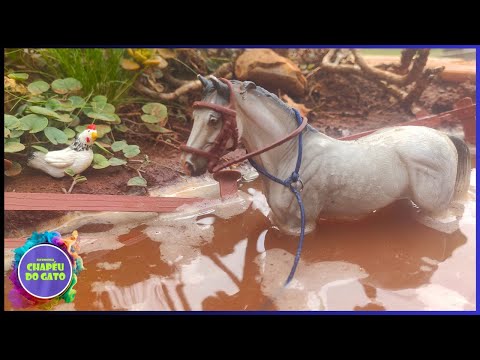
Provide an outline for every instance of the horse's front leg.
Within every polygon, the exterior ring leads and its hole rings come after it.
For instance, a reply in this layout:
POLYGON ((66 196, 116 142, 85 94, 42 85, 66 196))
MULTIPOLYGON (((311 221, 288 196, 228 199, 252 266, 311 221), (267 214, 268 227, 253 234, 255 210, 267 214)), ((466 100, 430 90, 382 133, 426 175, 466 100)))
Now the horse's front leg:
MULTIPOLYGON (((279 227, 280 231, 288 234, 299 235, 301 228, 301 220, 300 207, 294 194, 287 188, 278 184, 271 184, 268 194, 267 200, 271 209, 271 219, 274 224, 279 227)), ((320 193, 312 191, 310 194, 306 185, 304 190, 300 193, 305 211, 305 233, 312 232, 316 227, 317 223, 316 221, 323 207, 323 201, 320 193)))

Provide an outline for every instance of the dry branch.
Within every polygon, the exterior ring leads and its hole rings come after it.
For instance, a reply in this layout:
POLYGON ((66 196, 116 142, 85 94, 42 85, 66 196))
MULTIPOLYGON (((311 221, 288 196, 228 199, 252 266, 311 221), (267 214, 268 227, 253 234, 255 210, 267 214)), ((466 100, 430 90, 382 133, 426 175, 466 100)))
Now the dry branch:
POLYGON ((400 65, 397 70, 402 74, 406 73, 408 70, 415 54, 417 50, 415 49, 404 49, 401 54, 400 65))
MULTIPOLYGON (((192 91, 198 90, 202 88, 202 83, 198 80, 193 80, 185 83, 179 87, 175 91, 168 93, 160 93, 153 90, 149 88, 137 81, 134 86, 136 90, 145 95, 152 98, 162 101, 172 101, 183 95, 184 95, 192 91)), ((213 74, 214 76, 219 77, 232 78, 232 63, 225 63, 220 66, 213 74)), ((175 80, 180 81, 179 79, 174 79, 172 76, 168 79, 175 81, 175 80)))
POLYGON ((367 64, 363 57, 354 49, 350 50, 354 57, 355 63, 351 65, 339 63, 346 55, 341 54, 342 58, 333 59, 337 52, 336 48, 327 52, 322 61, 321 65, 314 69, 307 77, 307 79, 321 70, 341 74, 349 74, 365 78, 374 82, 398 100, 402 106, 408 109, 418 100, 423 92, 439 72, 443 71, 444 67, 432 69, 425 69, 429 54, 429 49, 407 49, 402 52, 399 70, 408 72, 404 75, 400 75, 373 67, 367 64), (400 89, 412 83, 415 83, 410 92, 400 89))

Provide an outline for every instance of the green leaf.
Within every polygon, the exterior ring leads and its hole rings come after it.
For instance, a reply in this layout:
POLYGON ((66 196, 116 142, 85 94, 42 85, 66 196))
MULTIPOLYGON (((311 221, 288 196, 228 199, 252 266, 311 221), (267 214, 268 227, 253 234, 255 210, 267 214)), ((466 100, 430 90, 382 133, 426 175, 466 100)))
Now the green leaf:
POLYGON ((21 151, 25 149, 25 146, 22 144, 18 142, 8 142, 4 144, 4 152, 9 153, 13 153, 21 151))
POLYGON ((115 128, 117 130, 124 133, 127 131, 128 131, 128 127, 123 124, 119 124, 121 125, 116 125, 115 128))
POLYGON ((18 130, 11 130, 10 132, 10 136, 11 140, 13 138, 19 138, 22 134, 23 136, 24 131, 18 130))
POLYGON ((82 109, 84 114, 88 116, 88 114, 93 112, 93 110, 91 106, 89 105, 86 106, 82 109))
POLYGON ((111 155, 115 155, 113 153, 108 150, 98 141, 97 141, 93 144, 95 145, 101 149, 102 150, 111 155))
POLYGON ((4 138, 5 138, 9 137, 10 133, 10 130, 8 128, 4 127, 4 138))
POLYGON ((160 123, 161 126, 164 126, 167 120, 167 116, 168 114, 166 106, 162 104, 158 103, 148 103, 141 108, 147 114, 141 116, 143 121, 149 123, 160 123))
POLYGON ((142 107, 142 109, 146 114, 150 114, 158 117, 162 119, 167 117, 168 113, 167 111, 167 107, 165 105, 158 103, 148 103, 142 107))
POLYGON ((113 115, 115 114, 102 114, 94 112, 91 112, 86 115, 90 118, 104 121, 109 122, 115 122, 116 120, 116 119, 113 115))
POLYGON ((111 146, 112 151, 116 152, 124 149, 124 148, 129 145, 125 142, 127 141, 121 140, 123 141, 118 141, 114 142, 111 146))
POLYGON ((106 96, 100 95, 98 95, 92 98, 92 102, 101 103, 106 104, 108 100, 106 96))
POLYGON ((137 176, 130 179, 129 180, 127 184, 129 186, 137 186, 146 187, 147 185, 147 183, 145 179, 141 177, 137 176))
POLYGON ((161 119, 153 115, 145 114, 140 116, 142 117, 141 118, 144 122, 149 123, 155 124, 161 121, 159 120, 161 119))
POLYGON ((44 131, 45 136, 47 137, 49 141, 55 145, 60 144, 66 144, 68 140, 68 138, 66 134, 62 131, 56 128, 52 127, 46 127, 44 131))
POLYGON ((17 128, 20 130, 28 131, 31 133, 36 133, 41 131, 47 127, 48 125, 48 120, 46 117, 37 115, 38 114, 30 114, 20 119, 20 126, 17 128))
POLYGON ((85 99, 79 96, 72 96, 67 99, 71 102, 72 106, 76 108, 80 108, 84 106, 86 104, 85 99))
POLYGON ((115 112, 115 108, 112 104, 104 103, 92 102, 91 105, 94 112, 99 113, 112 114, 115 112))
POLYGON ((67 94, 67 93, 80 90, 82 88, 82 84, 77 80, 73 78, 66 78, 64 79, 58 79, 52 82, 52 89, 55 93, 62 94, 67 94))
POLYGON ((106 134, 110 132, 111 132, 111 127, 108 125, 96 125, 97 135, 98 133, 98 138, 101 138, 106 134))
POLYGON ((69 126, 78 126, 80 122, 80 118, 76 115, 71 114, 71 116, 73 119, 72 124, 71 122, 69 126))
POLYGON ((118 166, 127 164, 127 161, 123 160, 124 159, 115 158, 111 158, 108 160, 111 166, 118 166))
POLYGON ((22 167, 19 163, 12 161, 12 165, 9 169, 4 171, 4 174, 7 176, 12 177, 10 176, 15 176, 21 173, 22 169, 22 167))
POLYGON ((88 179, 84 176, 79 176, 77 175, 74 179, 77 184, 80 183, 88 181, 86 180, 88 179))
POLYGON ((75 137, 76 134, 75 131, 70 128, 66 128, 63 130, 66 135, 67 135, 68 139, 75 137))
POLYGON ((137 145, 126 145, 122 150, 126 158, 131 158, 139 154, 140 152, 139 146, 137 145))
POLYGON ((7 76, 12 79, 21 81, 23 80, 27 80, 29 76, 27 73, 12 73, 7 76))
POLYGON ((48 99, 44 106, 49 109, 54 111, 59 109, 62 107, 62 103, 57 99, 52 98, 48 99))
POLYGON ((44 81, 36 81, 30 84, 29 84, 27 88, 32 95, 38 95, 46 91, 50 88, 49 84, 44 81))
POLYGON ((29 102, 32 103, 37 103, 41 104, 46 102, 45 98, 43 96, 39 95, 40 96, 33 96, 29 98, 29 102))
POLYGON ((38 106, 29 106, 28 108, 31 112, 36 114, 48 116, 56 118, 60 117, 59 116, 59 114, 55 113, 55 111, 45 108, 38 106))
POLYGON ((115 120, 114 123, 115 124, 121 124, 121 120, 119 116, 116 114, 111 114, 115 120))
POLYGON ((18 107, 16 112, 15 116, 22 116, 24 112, 27 107, 28 104, 26 103, 18 107))
POLYGON ((80 133, 86 130, 88 125, 79 125, 75 127, 75 131, 78 133, 80 133))
POLYGON ((165 128, 156 124, 145 124, 145 125, 149 130, 153 132, 164 133, 171 133, 174 131, 165 128))
POLYGON ((75 171, 73 169, 69 168, 65 169, 64 171, 67 175, 72 176, 72 177, 76 175, 75 171))
POLYGON ((11 130, 14 129, 18 128, 18 127, 20 124, 19 120, 15 117, 11 115, 4 114, 4 126, 11 130))
POLYGON ((108 147, 110 147, 112 143, 111 139, 108 137, 104 137, 100 140, 96 140, 99 141, 104 144, 108 147))
POLYGON ((56 120, 61 122, 68 123, 72 122, 73 120, 74 119, 70 117, 69 114, 60 114, 56 120))
POLYGON ((103 155, 99 154, 94 154, 93 163, 93 168, 96 169, 102 169, 107 167, 111 165, 110 164, 109 162, 103 155))
POLYGON ((35 149, 40 151, 41 152, 46 154, 47 152, 48 154, 48 149, 45 148, 41 146, 35 145, 31 145, 31 147, 35 149))

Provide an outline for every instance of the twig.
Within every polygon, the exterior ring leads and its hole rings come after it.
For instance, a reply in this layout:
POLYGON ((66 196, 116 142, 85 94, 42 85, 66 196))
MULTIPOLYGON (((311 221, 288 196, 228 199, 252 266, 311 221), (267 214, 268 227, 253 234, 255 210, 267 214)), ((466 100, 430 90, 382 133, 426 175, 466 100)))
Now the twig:
POLYGON ((354 49, 350 49, 355 58, 355 62, 366 75, 374 79, 387 81, 389 83, 399 86, 405 86, 413 82, 420 77, 428 59, 429 51, 428 49, 420 49, 417 51, 418 55, 415 59, 411 70, 407 74, 402 76, 373 67, 369 66, 361 55, 354 49))
POLYGON ((338 50, 330 49, 322 60, 322 64, 313 70, 306 78, 310 77, 320 70, 330 71, 334 73, 349 74, 365 78, 374 82, 398 100, 404 108, 410 108, 414 102, 418 100, 423 92, 437 74, 441 72, 444 68, 437 68, 424 70, 429 57, 429 49, 407 49, 402 52, 400 68, 403 71, 408 68, 413 61, 411 69, 404 75, 400 75, 379 69, 371 66, 367 64, 362 56, 354 49, 350 50, 353 55, 356 63, 352 65, 339 64, 339 61, 331 61, 338 50), (415 82, 415 86, 408 93, 400 88, 415 82))
POLYGON ((445 67, 443 66, 437 68, 431 69, 427 69, 420 78, 416 82, 413 88, 404 98, 402 102, 402 106, 408 109, 410 109, 414 102, 418 100, 424 91, 433 80, 436 76, 438 74, 443 71, 445 67))
MULTIPOLYGON (((172 101, 183 95, 184 95, 192 91, 198 90, 202 88, 202 83, 198 80, 193 80, 186 83, 179 87, 175 91, 168 93, 159 93, 145 86, 138 81, 134 84, 134 88, 141 93, 152 98, 157 99, 161 101, 172 101)), ((232 67, 232 63, 225 63, 218 68, 213 74, 214 76, 227 78, 231 77, 232 67)))
POLYGON ((119 113, 116 115, 123 116, 139 116, 143 114, 140 112, 130 112, 128 113, 119 113))
POLYGON ((407 72, 413 58, 417 51, 416 49, 404 49, 401 54, 400 65, 398 68, 398 71, 403 74, 407 72))
POLYGON ((185 134, 189 135, 191 131, 190 130, 176 125, 172 125, 172 128, 177 131, 185 133, 185 134))
POLYGON ((135 171, 139 174, 140 177, 142 177, 140 173, 143 172, 141 173, 146 173, 146 171, 134 168, 135 167, 130 166, 127 164, 123 165, 126 166, 126 167, 131 169, 135 171))
POLYGON ((164 79, 169 83, 174 86, 179 87, 184 85, 190 81, 188 80, 182 80, 175 77, 169 72, 165 72, 164 75, 164 79))
POLYGON ((177 149, 175 150, 180 150, 180 148, 176 146, 175 145, 168 142, 162 139, 158 139, 157 137, 157 141, 165 144, 171 147, 177 149))
POLYGON ((74 178, 73 181, 68 191, 64 188, 63 187, 61 188, 64 193, 67 194, 71 194, 71 192, 72 192, 75 185, 76 185, 76 181, 74 178))

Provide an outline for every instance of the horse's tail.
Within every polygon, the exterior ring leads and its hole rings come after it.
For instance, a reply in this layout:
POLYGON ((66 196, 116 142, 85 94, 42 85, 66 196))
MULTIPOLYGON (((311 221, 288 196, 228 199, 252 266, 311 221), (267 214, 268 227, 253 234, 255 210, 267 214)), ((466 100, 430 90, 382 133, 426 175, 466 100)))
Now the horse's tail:
POLYGON ((452 141, 456 148, 458 156, 456 180, 454 194, 454 200, 461 199, 465 195, 468 190, 470 184, 471 162, 471 156, 469 148, 465 141, 457 137, 453 136, 449 136, 450 140, 452 141))

